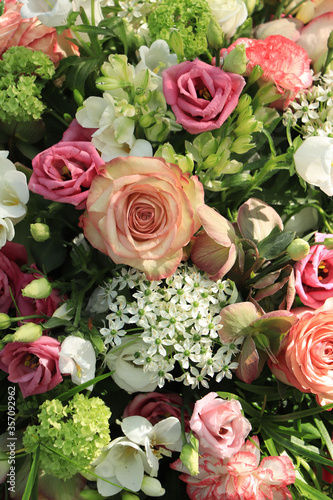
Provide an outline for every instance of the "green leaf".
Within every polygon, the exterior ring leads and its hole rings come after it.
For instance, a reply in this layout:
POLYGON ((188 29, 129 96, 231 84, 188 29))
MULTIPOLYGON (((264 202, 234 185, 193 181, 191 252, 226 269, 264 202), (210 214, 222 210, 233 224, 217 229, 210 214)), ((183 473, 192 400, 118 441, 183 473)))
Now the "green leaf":
POLYGON ((314 417, 314 420, 319 432, 322 439, 325 444, 332 459, 333 459, 333 446, 332 439, 325 426, 322 420, 318 417, 314 417))
POLYGON ((331 498, 312 487, 303 481, 297 478, 295 480, 295 485, 300 491, 304 498, 311 500, 331 500, 331 498))
POLYGON ((77 386, 63 393, 55 398, 62 402, 73 397, 76 393, 80 392, 85 389, 91 386, 96 384, 100 381, 105 379, 111 376, 112 372, 109 372, 109 373, 98 376, 91 380, 77 386))
POLYGON ((260 257, 265 259, 270 260, 277 257, 286 250, 289 245, 295 238, 295 233, 290 231, 287 231, 276 234, 270 235, 258 243, 258 249, 260 257))
POLYGON ((35 453, 30 471, 27 482, 25 490, 23 495, 22 500, 35 500, 33 496, 32 498, 32 493, 35 488, 35 483, 37 482, 38 484, 38 473, 40 454, 40 446, 38 446, 35 453))
POLYGON ((231 399, 235 399, 240 402, 244 411, 245 412, 250 415, 254 417, 260 417, 260 412, 257 410, 243 399, 237 395, 233 394, 234 393, 224 392, 218 391, 217 393, 221 398, 231 400, 231 399))
POLYGON ((318 414, 327 410, 331 410, 333 407, 333 403, 331 403, 326 405, 311 409, 293 413, 281 415, 270 415, 269 418, 270 421, 286 421, 299 419, 311 416, 317 414, 318 414))

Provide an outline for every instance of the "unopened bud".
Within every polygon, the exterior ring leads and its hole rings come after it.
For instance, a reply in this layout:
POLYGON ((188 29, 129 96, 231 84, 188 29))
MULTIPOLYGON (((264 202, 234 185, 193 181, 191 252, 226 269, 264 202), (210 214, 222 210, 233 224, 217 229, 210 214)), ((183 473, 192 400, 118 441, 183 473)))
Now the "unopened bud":
POLYGON ((210 47, 215 50, 221 49, 223 45, 223 33, 215 16, 212 15, 212 16, 209 23, 207 31, 207 40, 210 47))
POLYGON ((105 500, 105 497, 100 494, 99 494, 97 490, 83 490, 80 492, 79 499, 82 500, 105 500))
POLYGON ((165 494, 165 490, 161 485, 160 481, 158 479, 148 476, 145 475, 142 482, 141 487, 141 489, 146 495, 154 497, 159 497, 164 495, 165 494))
POLYGON ((22 289, 22 296, 31 298, 36 299, 44 299, 50 296, 52 291, 52 287, 46 278, 40 278, 32 281, 26 287, 22 289))
POLYGON ((42 327, 38 324, 30 322, 29 323, 25 323, 17 329, 15 333, 7 335, 1 340, 4 342, 33 342, 39 338, 40 338, 43 332, 42 327))
POLYGON ((223 62, 223 70, 227 72, 235 73, 241 75, 243 75, 246 71, 247 59, 245 45, 243 44, 239 44, 226 56, 223 62))
POLYGON ((250 85, 256 82, 263 74, 263 70, 260 65, 256 65, 251 72, 250 76, 249 77, 248 82, 250 85))
POLYGON ((183 173, 190 172, 190 174, 193 170, 194 166, 194 162, 191 156, 187 155, 185 156, 183 156, 177 159, 177 163, 183 173))
POLYGON ((148 114, 144 115, 142 115, 139 119, 139 123, 142 128, 147 128, 153 125, 156 121, 154 117, 148 114))
POLYGON ((243 154, 251 149, 256 145, 253 143, 251 143, 252 137, 249 135, 244 135, 240 137, 239 137, 235 140, 234 140, 232 144, 231 151, 237 154, 243 154))
POLYGON ((251 134, 256 131, 260 130, 261 126, 260 128, 261 123, 256 120, 254 116, 252 116, 244 120, 238 125, 234 131, 235 135, 241 136, 251 134))
POLYGON ((122 494, 122 500, 140 500, 139 496, 136 495, 132 493, 123 491, 122 494))
POLYGON ((35 224, 30 224, 30 231, 32 236, 35 241, 39 242, 43 242, 49 239, 50 237, 50 230, 48 225, 43 223, 33 223, 35 224))
POLYGON ((236 109, 236 112, 241 113, 244 111, 251 105, 252 99, 248 94, 243 94, 245 95, 242 95, 238 102, 236 109))
POLYGON ((214 154, 210 154, 206 159, 203 164, 204 168, 206 168, 206 169, 215 167, 219 160, 219 155, 214 154))
POLYGON ((8 328, 11 324, 11 320, 9 316, 8 315, 4 313, 0 313, 0 330, 4 330, 8 328))
POLYGON ((180 459, 190 472, 192 476, 198 474, 199 472, 199 456, 198 451, 197 451, 189 444, 185 444, 182 448, 180 456, 180 459))
POLYGON ((184 45, 183 40, 178 31, 172 31, 170 35, 168 43, 169 47, 170 47, 180 60, 184 59, 184 45))
POLYGON ((330 34, 327 41, 327 45, 328 49, 333 50, 333 29, 330 33, 330 34))
POLYGON ((84 102, 84 98, 80 92, 76 89, 73 90, 73 95, 75 102, 77 106, 78 107, 82 106, 83 102, 84 102))
POLYGON ((301 260, 307 256, 310 250, 310 246, 308 242, 300 238, 296 238, 287 248, 287 252, 291 259, 295 261, 297 261, 301 260))
POLYGON ((331 250, 333 249, 333 238, 325 238, 323 243, 324 243, 326 249, 331 250))

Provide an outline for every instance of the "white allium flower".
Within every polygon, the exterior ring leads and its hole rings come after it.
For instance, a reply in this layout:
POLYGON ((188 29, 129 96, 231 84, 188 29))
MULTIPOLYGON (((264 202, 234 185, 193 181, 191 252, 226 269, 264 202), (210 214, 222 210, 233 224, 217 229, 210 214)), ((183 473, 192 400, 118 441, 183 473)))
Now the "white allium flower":
POLYGON ((301 118, 302 123, 306 123, 311 119, 315 119, 319 118, 319 116, 314 110, 318 108, 319 106, 319 102, 314 102, 310 104, 306 99, 302 99, 300 103, 295 102, 295 101, 291 103, 291 105, 296 111, 295 116, 297 119, 301 118))

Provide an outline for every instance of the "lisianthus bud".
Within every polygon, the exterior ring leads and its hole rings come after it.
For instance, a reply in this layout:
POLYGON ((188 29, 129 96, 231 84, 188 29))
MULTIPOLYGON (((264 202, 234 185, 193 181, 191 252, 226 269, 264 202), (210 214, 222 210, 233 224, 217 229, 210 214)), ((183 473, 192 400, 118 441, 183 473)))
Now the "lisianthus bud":
POLYGON ((248 134, 252 134, 252 133, 261 129, 261 123, 256 120, 254 116, 252 116, 244 120, 238 125, 234 131, 236 135, 241 136, 248 134))
POLYGON ((148 476, 145 475, 142 482, 141 487, 141 489, 146 495, 154 497, 159 497, 164 495, 165 494, 165 490, 161 485, 160 481, 158 479, 148 476))
POLYGON ((172 31, 170 35, 168 43, 170 48, 172 49, 177 56, 179 60, 185 59, 184 58, 184 45, 183 40, 181 36, 178 31, 172 31))
POLYGON ((331 250, 333 249, 333 238, 325 238, 324 240, 324 244, 326 249, 331 250))
MULTIPOLYGON (((99 494, 97 490, 84 490, 80 492, 79 498, 83 500, 102 500, 106 498, 100 494, 99 494)), ((138 498, 139 497, 135 497, 135 500, 138 498)))
POLYGON ((14 334, 6 335, 2 340, 5 342, 33 342, 38 339, 42 335, 43 331, 41 325, 35 323, 29 322, 24 324, 18 328, 14 334))
POLYGON ((197 451, 189 444, 185 444, 182 448, 181 455, 180 453, 180 458, 183 464, 187 467, 191 474, 192 475, 197 475, 199 472, 199 456, 198 451, 197 451))
POLYGON ((0 313, 0 330, 4 330, 8 328, 11 324, 11 320, 9 316, 8 315, 4 313, 0 313))
POLYGON ((310 250, 310 246, 309 243, 304 240, 300 238, 296 238, 287 248, 287 252, 290 257, 294 260, 297 261, 301 260, 307 256, 310 250))
POLYGON ((244 44, 240 44, 235 47, 225 58, 223 64, 223 70, 227 72, 235 73, 241 75, 245 73, 246 69, 247 59, 246 52, 244 44))
POLYGON ((43 223, 35 223, 30 225, 30 231, 32 236, 35 241, 39 242, 43 242, 49 239, 50 237, 50 230, 48 225, 43 223))
POLYGON ((132 493, 123 491, 122 494, 122 500, 140 500, 138 496, 132 493))
POLYGON ((44 299, 49 297, 52 291, 52 287, 46 278, 41 278, 31 281, 26 287, 22 289, 22 296, 37 299, 44 299))
POLYGON ((216 50, 220 49, 223 45, 223 33, 215 16, 212 16, 209 23, 207 33, 207 39, 208 43, 211 48, 216 50))
POLYGON ((247 109, 250 105, 252 101, 252 98, 247 94, 245 94, 241 96, 239 100, 235 111, 239 113, 241 113, 247 109))
POLYGON ((263 74, 263 70, 260 65, 255 65, 249 77, 248 83, 251 84, 252 84, 258 80, 263 74))

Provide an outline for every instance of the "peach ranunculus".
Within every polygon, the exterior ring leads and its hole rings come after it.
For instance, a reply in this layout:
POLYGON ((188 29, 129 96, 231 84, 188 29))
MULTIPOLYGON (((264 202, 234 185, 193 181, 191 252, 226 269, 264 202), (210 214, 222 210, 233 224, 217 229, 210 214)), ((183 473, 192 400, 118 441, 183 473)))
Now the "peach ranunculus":
POLYGON ((167 162, 160 158, 118 157, 103 166, 93 181, 88 195, 86 212, 82 215, 81 222, 85 236, 93 246, 110 257, 116 264, 127 264, 145 272, 149 280, 158 280, 172 275, 182 259, 183 252, 182 248, 188 243, 201 224, 197 214, 197 208, 204 203, 204 190, 197 177, 182 172, 178 166, 167 162))
POLYGON ((266 456, 260 463, 260 453, 259 440, 257 436, 253 436, 251 440, 247 440, 240 450, 229 458, 219 459, 207 453, 203 454, 199 460, 199 474, 193 477, 179 459, 171 464, 171 468, 181 472, 180 479, 187 483, 187 495, 192 500, 266 500, 270 499, 291 500, 292 496, 287 486, 295 482, 295 472, 291 459, 286 456, 266 456))
POLYGON ((79 55, 77 46, 68 40, 72 36, 69 30, 65 30, 61 35, 57 35, 56 29, 45 26, 35 17, 28 19, 22 19, 20 12, 22 4, 15 0, 6 0, 4 12, 0 19, 0 55, 6 51, 9 47, 16 46, 23 46, 38 51, 43 51, 56 65, 61 59, 70 55, 79 55))
POLYGON ((316 395, 317 402, 322 405, 333 403, 333 373, 332 369, 333 355, 333 298, 329 298, 322 307, 316 310, 305 312, 300 315, 298 323, 293 326, 286 337, 282 345, 282 349, 277 357, 278 363, 273 363, 269 360, 269 365, 276 378, 283 382, 296 388, 305 393, 312 393, 316 395))
POLYGON ((240 38, 233 43, 227 50, 229 54, 237 45, 244 44, 246 49, 246 54, 248 61, 246 68, 246 73, 248 76, 256 65, 260 65, 263 71, 263 74, 260 79, 260 84, 274 83, 276 86, 285 107, 292 101, 300 90, 307 88, 312 84, 312 77, 310 67, 310 60, 305 50, 292 41, 285 37, 280 35, 272 35, 262 40, 258 40, 247 38, 240 38))

